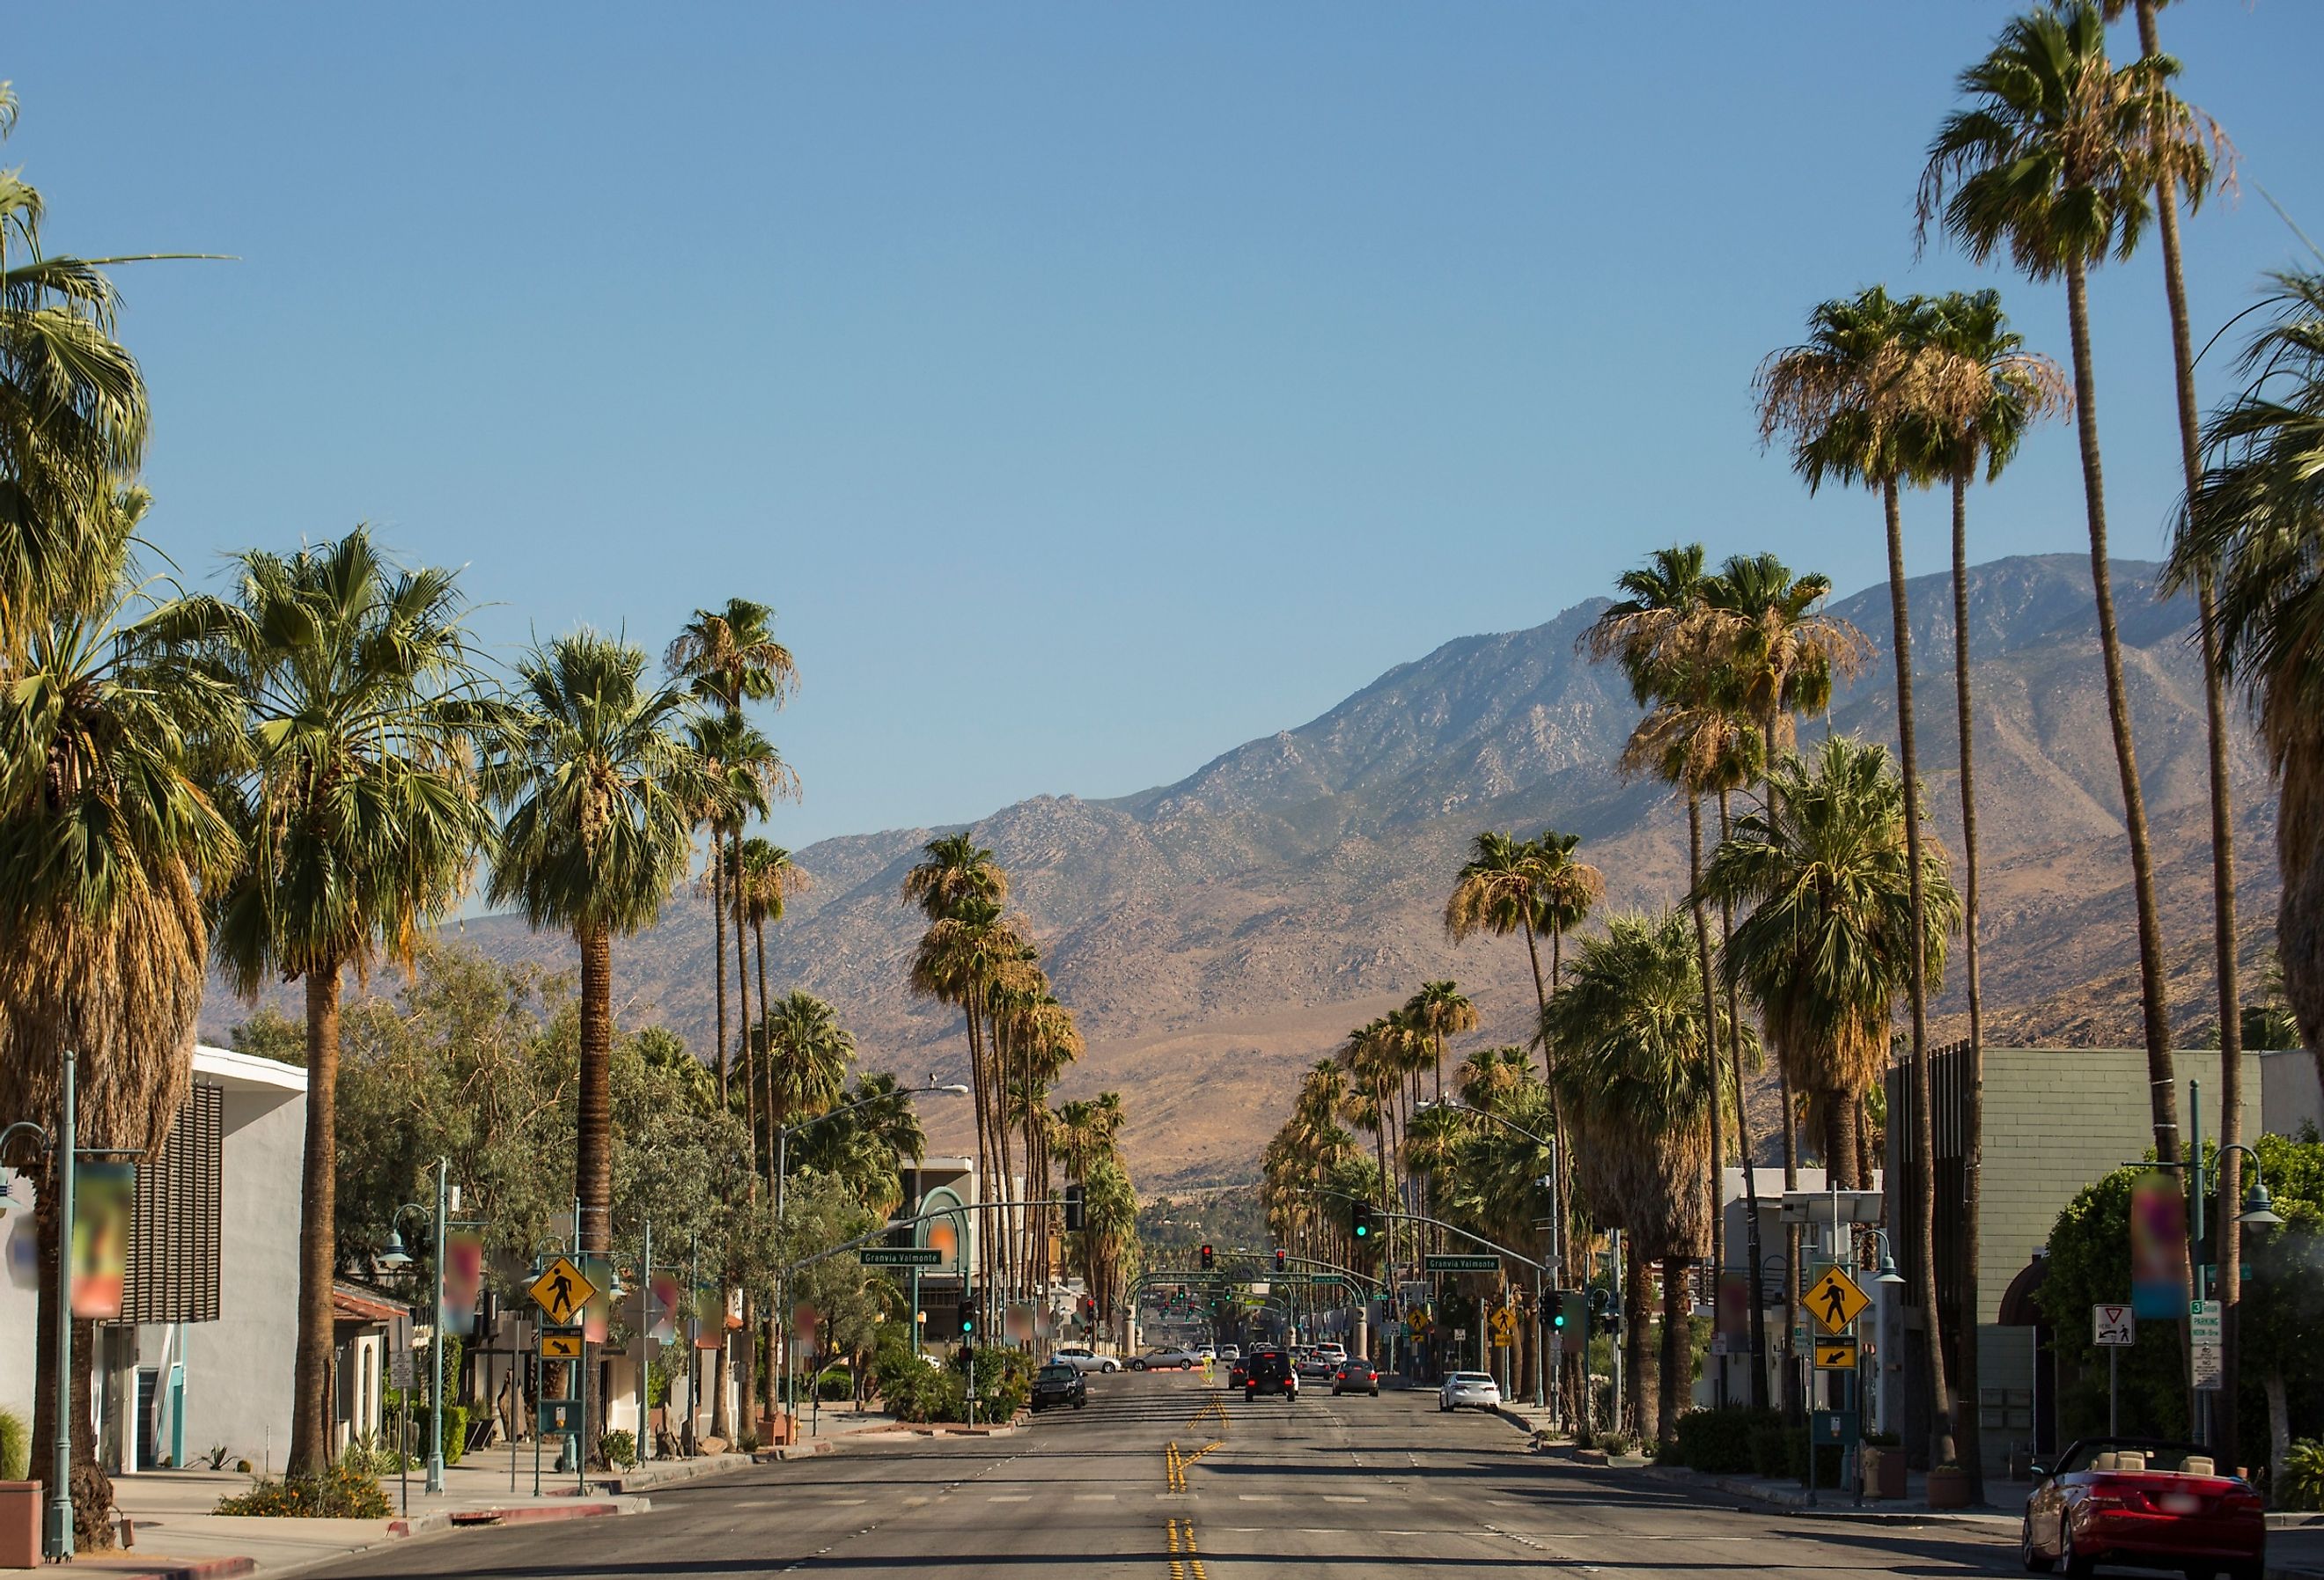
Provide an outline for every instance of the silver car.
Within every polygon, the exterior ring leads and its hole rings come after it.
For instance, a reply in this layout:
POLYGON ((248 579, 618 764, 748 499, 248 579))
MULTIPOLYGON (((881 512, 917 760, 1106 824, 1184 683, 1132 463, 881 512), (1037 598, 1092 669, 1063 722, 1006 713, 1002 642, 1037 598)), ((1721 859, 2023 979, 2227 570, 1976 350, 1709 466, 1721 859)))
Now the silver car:
POLYGON ((1502 1402, 1497 1381, 1489 1374, 1478 1372, 1457 1372, 1449 1375, 1439 1390, 1439 1411, 1450 1411, 1463 1408, 1497 1409, 1502 1402))
POLYGON ((1064 1346, 1056 1351, 1049 1359, 1048 1364, 1067 1366, 1080 1372, 1111 1373, 1120 1370, 1120 1363, 1113 1357, 1098 1355, 1086 1346, 1064 1346))

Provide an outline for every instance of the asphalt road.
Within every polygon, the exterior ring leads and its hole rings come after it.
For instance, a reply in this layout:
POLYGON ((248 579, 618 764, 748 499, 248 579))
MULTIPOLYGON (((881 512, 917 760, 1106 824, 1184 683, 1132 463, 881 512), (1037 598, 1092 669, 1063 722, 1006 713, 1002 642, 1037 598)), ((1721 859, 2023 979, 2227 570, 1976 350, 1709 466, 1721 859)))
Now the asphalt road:
POLYGON ((2016 1573, 2015 1545, 2005 1537, 1950 1528, 1872 1527, 1789 1519, 1693 1500, 1647 1475, 1583 1468, 1525 1454, 1519 1431, 1493 1417, 1439 1414, 1432 1391, 1246 1402, 1190 1374, 1093 1376, 1087 1409, 1040 1416, 1028 1431, 995 1439, 882 1439, 816 1457, 656 1491, 643 1515, 469 1532, 393 1545, 317 1573, 335 1576, 474 1575, 487 1580, 691 1575, 947 1576, 949 1580, 1251 1580, 1257 1576, 1517 1577, 1552 1565, 1582 1575, 1637 1577, 1746 1570, 1770 1579, 2016 1573))

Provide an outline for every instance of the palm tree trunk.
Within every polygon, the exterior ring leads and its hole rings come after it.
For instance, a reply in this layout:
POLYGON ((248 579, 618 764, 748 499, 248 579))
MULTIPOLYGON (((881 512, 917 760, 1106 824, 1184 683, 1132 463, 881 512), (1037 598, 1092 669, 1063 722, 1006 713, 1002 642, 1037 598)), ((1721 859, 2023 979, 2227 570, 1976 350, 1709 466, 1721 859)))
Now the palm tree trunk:
POLYGON ((579 1249, 602 1254, 611 1250, 612 1163, 612 1123, 610 1109, 611 997, 611 932, 602 925, 586 929, 581 933, 580 1033, 575 1193, 580 1206, 579 1249))
POLYGON ((1617 1426, 1633 1431, 1641 1441, 1645 1438, 1646 1414, 1644 1402, 1655 1389, 1655 1370, 1651 1358, 1654 1353, 1646 1342, 1651 1316, 1646 1291, 1647 1263, 1636 1234, 1624 1234, 1626 1265, 1623 1294, 1625 1360, 1628 1393, 1625 1402, 1625 1419, 1617 1426))
POLYGON ((1956 681, 1964 879, 1963 968, 1969 1021, 1963 1123, 1964 1188, 1960 1214, 1964 1251, 1959 1280, 1962 1312, 1969 1340, 1962 1344, 1958 1371, 1960 1397, 1970 1403, 1958 1427, 1959 1448, 1973 1505, 1984 1502, 1979 1417, 1974 1403, 1980 1398, 1980 1371, 1974 1335, 1977 1314, 1981 1310, 1978 1270, 1980 1228, 1983 1097, 1982 998, 1979 957, 1979 874, 1974 762, 1973 692, 1969 615, 1966 504, 1969 474, 1963 470, 1952 478, 1952 542, 1956 681))
POLYGON ((1864 1178, 1858 1145, 1857 1113, 1858 1104, 1854 1093, 1834 1092, 1825 1095, 1824 1109, 1825 1158, 1833 1187, 1844 1190, 1861 1189, 1864 1178))
POLYGON ((1686 1271, 1689 1258, 1665 1257, 1661 1261, 1663 1274, 1661 1348, 1657 1399, 1657 1441, 1665 1446, 1675 1443, 1677 1419, 1688 1405, 1692 1350, 1691 1321, 1686 1293, 1686 1271))
POLYGON ((2153 1131, 2159 1160, 2177 1163, 2182 1155, 2170 1039, 2161 931, 2143 792, 2136 758, 2107 559, 2107 530, 2095 403, 2095 383, 2089 337, 2086 265, 2078 256, 2069 260, 2067 273, 2078 433, 2080 447, 2095 596, 2111 726, 2124 800, 2136 908, 2143 1012, 2153 1131))
POLYGON ((1690 901, 1698 948, 1707 1039, 1704 1075, 1710 1089, 1710 1149, 1708 1189, 1711 1267, 1715 1271, 1726 1266, 1723 1209, 1724 1131, 1720 1076, 1718 993, 1714 978, 1706 908, 1700 893, 1702 873, 1702 837, 1700 795, 1688 794, 1691 877, 1690 901))
MULTIPOLYGON (((1784 1333, 1780 1391, 1786 1421, 1796 1425, 1802 1419, 1804 1405, 1799 1364, 1791 1334, 1803 1293, 1800 1227, 1795 1224, 1785 1225, 1784 1333)), ((1799 1143, 1797 1109, 1786 1060, 1776 1058, 1781 1113, 1780 1131, 1785 1193, 1798 1189, 1799 1143)), ((1773 819, 1776 792, 1772 770, 1776 734, 1776 707, 1770 706, 1763 721, 1763 810, 1773 819)), ((1763 1372, 1768 1357, 1761 1284, 1764 1265, 1755 1248, 1750 1280, 1757 1356, 1754 1365, 1763 1372)), ((1750 1230, 1756 1236, 1760 1226, 1755 1187, 1748 1199, 1750 1230)), ((1747 1184, 1753 1178, 1747 1169, 1747 1184)))
POLYGON ((715 931, 714 966, 719 1095, 722 1107, 726 1104, 729 1085, 727 997, 724 967, 726 912, 724 896, 726 869, 723 835, 715 822, 711 827, 710 864, 713 881, 713 903, 715 931))
MULTIPOLYGON (((750 1011, 748 940, 745 921, 741 827, 738 824, 730 841, 734 859, 730 900, 733 916, 733 930, 737 974, 737 1013, 743 1061, 749 1062, 756 1029, 750 1011)), ((759 1019, 763 1021, 767 1007, 762 997, 759 1006, 759 1019)), ((727 1095, 722 1087, 721 1101, 724 1107, 727 1095)))
MULTIPOLYGON (((1742 1171, 1746 1213, 1746 1249, 1752 1363, 1750 1369, 1750 1407, 1763 1410, 1766 1406, 1766 1345, 1765 1307, 1758 1296, 1761 1241, 1755 1174, 1756 1160, 1750 1136, 1745 1090, 1739 997, 1736 984, 1728 983, 1729 1048, 1736 1106, 1737 1145, 1742 1171)), ((1731 837, 1731 818, 1728 793, 1720 791, 1721 841, 1731 837)), ((1721 901, 1722 950, 1733 929, 1731 901, 1721 901)), ((1716 1262, 1713 1295, 1716 1303, 1718 1279, 1727 1275, 1727 1263, 1716 1262)))
MULTIPOLYGON (((2217 1273, 2222 1323, 2222 1386, 2214 1398, 2213 1442, 2229 1465, 2238 1463, 2240 1229, 2236 1215, 2240 1199, 2241 1140, 2243 1069, 2232 798, 2227 756, 2227 720, 2215 610, 2215 587, 2208 568, 2196 580, 2206 695, 2213 866, 2215 969, 2220 1017, 2221 1096, 2217 1273)), ((2157 185, 2158 222, 2172 333, 2183 479, 2188 500, 2196 497, 2201 480, 2200 421, 2174 180, 2166 175, 2157 185)), ((2155 0, 2137 0, 2136 15, 2143 54, 2160 54, 2155 0)))
POLYGON ((294 1358, 291 1437, 285 1474, 295 1477, 319 1477, 327 1467, 329 1428, 328 1383, 333 1349, 333 1276, 336 1251, 336 1088, 340 1050, 340 970, 336 961, 309 969, 304 981, 307 1024, 308 1086, 301 1197, 298 1333, 294 1358))
MULTIPOLYGON (((1926 1374, 1931 1431, 1931 1465, 1955 1463, 1956 1446, 1938 1299, 1934 1245, 1935 1187, 1930 1053, 1927 1043, 1925 938, 1916 735, 1913 700, 1911 641, 1897 482, 1893 476, 1883 480, 1882 495, 1888 556, 1895 681, 1908 867, 1909 923, 1912 929, 1907 988, 1910 1011, 1912 1058, 1916 1078, 1912 1117, 1915 1136, 1915 1202, 1920 1254, 1914 1261, 1915 1296, 1923 1311, 1928 1355, 1926 1374)), ((1971 1310, 1962 1347, 1975 1344, 1975 1312, 1971 1310)))
MULTIPOLYGON (((758 975, 758 993, 763 1020, 770 1002, 768 995, 764 920, 754 920, 753 929, 758 975)), ((771 1174, 772 1164, 771 1150, 771 1090, 763 1095, 766 1100, 760 1111, 766 1116, 769 1128, 769 1155, 766 1170, 771 1174)), ((771 1063, 771 1048, 767 1056, 760 1061, 761 1069, 771 1063)))

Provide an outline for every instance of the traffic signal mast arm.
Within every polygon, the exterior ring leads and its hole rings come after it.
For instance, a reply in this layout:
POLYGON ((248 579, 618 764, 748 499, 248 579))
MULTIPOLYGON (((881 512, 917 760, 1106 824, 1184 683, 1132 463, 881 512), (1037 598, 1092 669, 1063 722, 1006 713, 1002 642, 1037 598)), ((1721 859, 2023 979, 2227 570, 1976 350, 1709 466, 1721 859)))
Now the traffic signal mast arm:
MULTIPOLYGON (((1501 1255, 1514 1260, 1544 1273, 1548 1271, 1545 1264, 1453 1224, 1429 1215, 1398 1212, 1367 1203, 1374 1215, 1383 1218, 1423 1223, 1447 1230, 1501 1255)), ((1315 1187, 1315 1192, 1353 1202, 1362 1199, 1326 1187, 1315 1187)))
POLYGON ((857 1250, 901 1228, 910 1227, 936 1219, 951 1217, 960 1213, 1005 1209, 1063 1206, 1063 1197, 1034 1200, 985 1202, 961 1204, 890 1221, 880 1228, 831 1248, 779 1265, 784 1271, 795 1271, 836 1255, 857 1250))

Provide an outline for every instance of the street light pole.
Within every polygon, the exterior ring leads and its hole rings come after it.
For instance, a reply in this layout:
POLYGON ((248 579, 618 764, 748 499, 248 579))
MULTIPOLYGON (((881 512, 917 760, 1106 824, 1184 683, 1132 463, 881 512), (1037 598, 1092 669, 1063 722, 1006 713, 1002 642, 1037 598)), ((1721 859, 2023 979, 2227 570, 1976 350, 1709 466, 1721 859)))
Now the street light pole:
POLYGON ((438 1157, 435 1211, 433 1329, 430 1346, 431 1368, 430 1435, 424 1492, 438 1495, 445 1491, 442 1431, 443 1359, 446 1319, 445 1293, 447 1262, 448 1158, 438 1157))
POLYGON ((59 1185, 56 1226, 57 1266, 55 1301, 55 1438, 44 1553, 53 1559, 70 1562, 75 1551, 74 1511, 70 1488, 71 1405, 69 1380, 71 1372, 70 1244, 77 1181, 77 1052, 69 1046, 62 1052, 59 1133, 53 1144, 52 1169, 59 1185))

